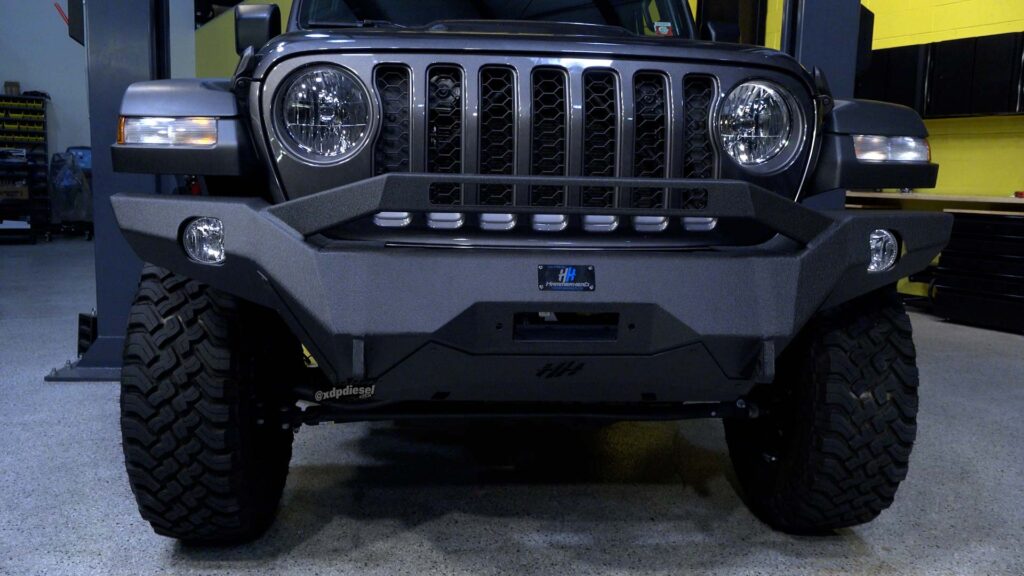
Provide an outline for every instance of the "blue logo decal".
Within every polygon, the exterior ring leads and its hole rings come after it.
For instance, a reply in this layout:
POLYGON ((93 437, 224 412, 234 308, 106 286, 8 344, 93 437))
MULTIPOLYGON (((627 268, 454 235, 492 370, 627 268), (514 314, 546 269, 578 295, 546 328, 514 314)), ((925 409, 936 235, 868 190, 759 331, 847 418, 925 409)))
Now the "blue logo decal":
POLYGON ((594 265, 538 265, 538 286, 540 290, 573 291, 594 291, 596 287, 594 265))
POLYGON ((570 267, 565 267, 560 270, 558 276, 558 281, 561 283, 570 283, 575 281, 576 275, 576 268, 569 266, 570 267))

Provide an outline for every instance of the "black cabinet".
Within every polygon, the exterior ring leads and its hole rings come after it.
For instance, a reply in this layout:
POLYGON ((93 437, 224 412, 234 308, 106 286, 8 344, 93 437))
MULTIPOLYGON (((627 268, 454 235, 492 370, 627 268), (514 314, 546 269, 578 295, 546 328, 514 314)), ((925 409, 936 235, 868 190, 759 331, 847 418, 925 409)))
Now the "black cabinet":
POLYGON ((936 43, 932 46, 931 64, 926 115, 930 117, 1003 114, 1020 112, 1021 78, 1021 66, 1024 53, 1024 34, 1012 33, 936 43))
POLYGON ((927 77, 928 57, 929 51, 927 45, 909 46, 872 51, 870 65, 863 75, 858 76, 855 92, 857 98, 885 101, 904 105, 910 107, 923 114, 925 98, 925 81, 927 77))
POLYGON ((1024 113, 1024 99, 1022 91, 1022 62, 1024 58, 1024 33, 1011 33, 873 51, 870 66, 858 79, 856 97, 879 100, 905 105, 915 109, 925 117, 943 117, 1024 113))
POLYGON ((972 114, 995 114, 1017 112, 1024 112, 1021 106, 1021 78, 1024 49, 1024 34, 1016 33, 980 37, 976 39, 974 69, 971 85, 972 89, 972 114))
POLYGON ((976 38, 935 43, 931 49, 931 68, 928 81, 927 103, 925 113, 925 117, 963 115, 971 113, 972 80, 975 56, 976 38))

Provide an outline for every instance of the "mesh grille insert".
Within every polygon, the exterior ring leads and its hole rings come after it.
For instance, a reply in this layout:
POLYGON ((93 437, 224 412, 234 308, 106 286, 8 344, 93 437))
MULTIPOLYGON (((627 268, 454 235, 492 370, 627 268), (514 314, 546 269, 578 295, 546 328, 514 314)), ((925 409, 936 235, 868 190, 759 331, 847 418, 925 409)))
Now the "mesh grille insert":
MULTIPOLYGON (((463 72, 457 66, 433 66, 428 69, 427 114, 427 134, 426 167, 429 173, 460 173, 462 169, 463 137, 463 72)), ((438 183, 431 185, 429 194, 431 203, 441 205, 460 205, 462 201, 462 185, 438 183)))
POLYGON ((713 178, 715 170, 715 158, 709 126, 709 117, 714 94, 714 81, 710 76, 696 75, 687 75, 684 80, 685 116, 684 162, 684 178, 713 178))
MULTIPOLYGON (((481 174, 513 174, 515 159, 515 132, 516 124, 515 101, 515 78, 512 69, 501 67, 484 67, 480 72, 479 166, 481 174)), ((480 203, 486 205, 511 205, 513 201, 513 185, 490 184, 479 186, 480 203)))
MULTIPOLYGON (((663 178, 667 176, 666 168, 668 120, 667 99, 667 78, 661 73, 644 72, 636 75, 634 81, 635 122, 634 127, 634 176, 640 178, 663 178)), ((660 188, 637 188, 632 190, 630 206, 636 208, 656 208, 665 206, 665 190, 660 188)))
POLYGON ((411 95, 409 70, 403 66, 380 66, 375 71, 375 83, 381 106, 381 129, 375 147, 374 160, 375 174, 409 171, 410 145, 410 127, 411 95))
MULTIPOLYGON (((565 72, 559 69, 539 68, 532 72, 532 102, 533 106, 532 121, 531 171, 533 175, 554 176, 562 176, 566 174, 567 144, 567 108, 568 98, 565 72)), ((530 205, 537 206, 564 206, 566 202, 566 192, 563 186, 531 186, 530 205)))
MULTIPOLYGON (((616 173, 619 117, 617 76, 612 71, 587 71, 583 77, 583 176, 614 177, 616 173)), ((614 207, 616 196, 614 187, 584 187, 581 191, 581 205, 588 207, 614 207)))

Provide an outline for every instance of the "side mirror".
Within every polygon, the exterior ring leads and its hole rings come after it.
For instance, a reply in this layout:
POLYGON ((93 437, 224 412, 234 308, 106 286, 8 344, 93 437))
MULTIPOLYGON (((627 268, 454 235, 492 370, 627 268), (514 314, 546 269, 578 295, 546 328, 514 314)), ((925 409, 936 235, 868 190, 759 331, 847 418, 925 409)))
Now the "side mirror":
POLYGON ((708 21, 704 23, 702 34, 702 39, 718 42, 736 43, 740 43, 740 32, 739 25, 735 23, 720 21, 708 21))
POLYGON ((273 38, 281 34, 281 16, 279 7, 275 4, 240 5, 235 6, 235 23, 236 51, 240 56, 248 47, 253 47, 258 50, 273 38))

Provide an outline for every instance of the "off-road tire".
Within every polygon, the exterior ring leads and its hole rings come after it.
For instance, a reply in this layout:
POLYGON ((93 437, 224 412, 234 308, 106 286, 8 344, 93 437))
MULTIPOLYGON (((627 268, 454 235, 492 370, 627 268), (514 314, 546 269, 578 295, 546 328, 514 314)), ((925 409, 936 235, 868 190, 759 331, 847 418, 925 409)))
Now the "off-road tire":
POLYGON ((273 519, 287 475, 293 435, 287 424, 286 377, 292 348, 297 354, 301 347, 280 348, 287 333, 271 313, 204 285, 154 266, 145 266, 132 309, 125 343, 120 405, 124 455, 130 484, 142 515, 158 534, 194 543, 224 543, 244 541, 260 535, 273 519))
POLYGON ((747 504, 758 517, 776 529, 797 534, 824 533, 870 521, 891 505, 898 487, 907 475, 909 458, 916 433, 918 375, 910 321, 895 291, 887 288, 818 315, 781 356, 775 383, 759 390, 755 399, 766 412, 764 418, 725 420, 726 437, 735 472, 747 504))

